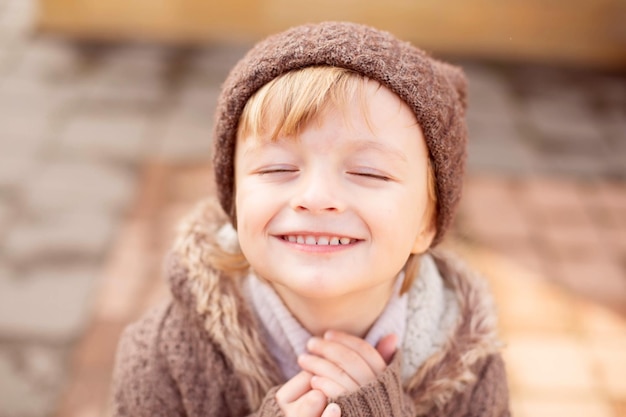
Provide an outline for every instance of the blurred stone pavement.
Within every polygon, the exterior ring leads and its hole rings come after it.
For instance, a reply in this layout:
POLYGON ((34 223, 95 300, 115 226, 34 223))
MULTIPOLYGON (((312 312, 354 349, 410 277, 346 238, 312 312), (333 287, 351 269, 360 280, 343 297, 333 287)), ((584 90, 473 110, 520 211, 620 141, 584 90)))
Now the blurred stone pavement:
MULTIPOLYGON (((212 192, 209 162, 212 117, 219 86, 227 72, 246 49, 247 45, 209 45, 195 50, 144 45, 88 46, 30 35, 35 8, 32 0, 0 0, 0 417, 93 417, 106 415, 106 401, 115 346, 121 329, 152 305, 168 297, 161 275, 162 257, 171 242, 176 221, 199 199, 212 192)), ((501 64, 467 60, 461 61, 470 81, 470 145, 469 172, 464 198, 454 230, 447 243, 490 279, 500 311, 515 416, 626 417, 626 86, 626 75, 525 64, 501 64)))

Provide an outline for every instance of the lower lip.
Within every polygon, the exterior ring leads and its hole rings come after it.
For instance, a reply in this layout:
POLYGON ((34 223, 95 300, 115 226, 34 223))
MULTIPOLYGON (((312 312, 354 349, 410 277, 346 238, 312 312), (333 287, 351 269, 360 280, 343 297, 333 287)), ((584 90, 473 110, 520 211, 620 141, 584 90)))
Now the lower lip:
POLYGON ((316 253, 334 253, 353 248, 360 242, 358 240, 352 243, 344 245, 311 245, 303 244, 295 242, 291 242, 280 237, 276 237, 279 241, 295 249, 303 252, 316 253))

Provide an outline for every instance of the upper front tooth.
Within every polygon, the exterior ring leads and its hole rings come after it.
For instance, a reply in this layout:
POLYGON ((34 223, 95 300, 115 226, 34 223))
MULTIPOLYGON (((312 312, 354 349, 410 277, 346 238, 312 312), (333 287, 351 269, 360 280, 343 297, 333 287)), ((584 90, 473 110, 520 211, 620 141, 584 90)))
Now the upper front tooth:
POLYGON ((339 238, 337 237, 332 237, 330 240, 330 245, 338 245, 339 243, 339 238))
POLYGON ((343 245, 348 244, 349 244, 351 239, 347 237, 343 237, 339 239, 341 244, 343 245))
POLYGON ((305 242, 304 237, 302 236, 297 236, 297 239, 296 240, 298 244, 304 244, 305 242))
POLYGON ((319 245, 328 245, 329 243, 329 238, 325 236, 321 236, 323 237, 319 237, 317 243, 319 245))
POLYGON ((306 236, 305 244, 306 243, 308 245, 314 245, 316 244, 316 240, 315 237, 311 236, 306 236))

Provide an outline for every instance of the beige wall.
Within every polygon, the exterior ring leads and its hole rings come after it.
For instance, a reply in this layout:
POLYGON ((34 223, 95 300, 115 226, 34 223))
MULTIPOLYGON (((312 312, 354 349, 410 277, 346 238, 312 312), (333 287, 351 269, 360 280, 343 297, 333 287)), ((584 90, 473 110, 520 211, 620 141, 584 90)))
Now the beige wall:
POLYGON ((89 39, 139 40, 191 43, 227 40, 252 40, 299 23, 326 20, 348 20, 371 24, 389 30, 426 48, 438 52, 512 59, 583 63, 588 65, 626 67, 626 2, 619 0, 405 0, 366 1, 348 0, 233 0, 220 2, 207 0, 40 0, 39 30, 89 39))

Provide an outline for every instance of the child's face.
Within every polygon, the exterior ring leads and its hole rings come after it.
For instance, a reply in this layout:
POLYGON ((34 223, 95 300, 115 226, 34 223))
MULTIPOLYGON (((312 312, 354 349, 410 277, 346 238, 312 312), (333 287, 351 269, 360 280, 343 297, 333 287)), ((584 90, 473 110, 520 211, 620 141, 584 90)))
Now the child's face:
POLYGON ((271 283, 282 297, 293 300, 314 299, 355 300, 354 296, 380 294, 388 297, 390 288, 410 253, 423 252, 428 248, 435 232, 426 213, 429 203, 427 185, 427 151, 420 127, 409 107, 388 89, 368 80, 366 91, 366 117, 358 100, 349 101, 351 107, 344 110, 331 107, 303 129, 297 138, 282 138, 274 142, 251 137, 238 140, 235 162, 237 229, 242 251, 257 274, 271 283))

